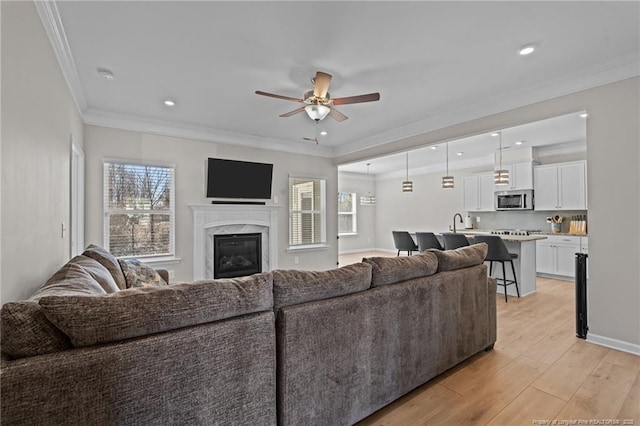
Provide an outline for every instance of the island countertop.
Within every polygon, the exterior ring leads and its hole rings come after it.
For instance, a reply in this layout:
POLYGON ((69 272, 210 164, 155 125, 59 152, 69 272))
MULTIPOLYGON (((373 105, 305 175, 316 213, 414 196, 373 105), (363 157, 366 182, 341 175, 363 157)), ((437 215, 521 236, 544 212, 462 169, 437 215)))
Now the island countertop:
MULTIPOLYGON (((535 234, 530 235, 496 235, 507 241, 522 242, 526 242, 547 239, 547 235, 535 234)), ((463 229, 456 232, 472 237, 475 235, 494 235, 490 231, 476 230, 463 229)))

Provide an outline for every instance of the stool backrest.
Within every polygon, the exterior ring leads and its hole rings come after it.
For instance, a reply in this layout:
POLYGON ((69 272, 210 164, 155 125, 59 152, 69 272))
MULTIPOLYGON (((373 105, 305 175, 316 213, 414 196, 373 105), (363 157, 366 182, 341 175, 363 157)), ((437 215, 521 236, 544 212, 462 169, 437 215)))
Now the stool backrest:
POLYGON ((429 249, 433 249, 444 250, 434 233, 430 232, 416 232, 416 236, 418 248, 421 252, 429 249))
POLYGON ((392 231, 393 236, 396 249, 404 251, 406 250, 411 251, 417 251, 418 248, 410 234, 406 231, 392 231))
POLYGON ((465 235, 457 233, 446 232, 442 234, 444 242, 444 250, 450 250, 470 245, 468 240, 465 235))
POLYGON ((500 236, 492 235, 476 235, 474 238, 475 242, 478 243, 485 242, 488 246, 488 251, 485 260, 490 261, 507 261, 512 259, 512 258, 503 240, 500 236))

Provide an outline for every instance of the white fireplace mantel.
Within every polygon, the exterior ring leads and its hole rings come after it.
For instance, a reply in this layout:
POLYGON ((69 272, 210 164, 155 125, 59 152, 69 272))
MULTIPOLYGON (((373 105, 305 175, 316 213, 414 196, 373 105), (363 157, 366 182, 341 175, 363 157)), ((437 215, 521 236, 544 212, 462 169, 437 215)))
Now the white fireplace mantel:
POLYGON ((210 204, 193 204, 188 206, 193 210, 194 236, 194 280, 207 279, 213 279, 214 274, 213 255, 213 235, 240 233, 253 233, 258 232, 262 234, 262 268, 263 272, 276 269, 278 264, 277 260, 278 220, 278 211, 283 206, 275 205, 210 204))

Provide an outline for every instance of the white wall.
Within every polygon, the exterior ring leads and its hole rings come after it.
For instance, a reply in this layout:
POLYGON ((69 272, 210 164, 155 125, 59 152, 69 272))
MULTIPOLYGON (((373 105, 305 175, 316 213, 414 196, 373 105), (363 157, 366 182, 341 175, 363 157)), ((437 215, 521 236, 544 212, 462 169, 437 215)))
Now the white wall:
POLYGON ((32 2, 1 2, 2 109, 1 147, 2 181, 1 296, 2 302, 26 298, 68 260, 70 251, 69 233, 61 234, 62 222, 68 229, 70 214, 70 139, 72 134, 82 144, 82 123, 38 15, 32 2))
POLYGON ((205 197, 205 165, 208 157, 274 163, 272 196, 278 196, 278 203, 283 206, 279 213, 278 258, 278 267, 282 269, 327 269, 337 266, 337 169, 329 159, 242 147, 225 144, 169 137, 123 130, 85 125, 86 193, 85 242, 103 245, 103 173, 102 162, 103 158, 152 161, 175 164, 176 170, 175 178, 176 206, 176 256, 182 259, 180 263, 164 265, 167 269, 175 271, 174 281, 191 281, 193 276, 193 216, 188 204, 209 204, 210 200, 205 197), (331 248, 318 250, 287 252, 288 240, 288 173, 327 177, 327 242, 331 248), (294 264, 294 257, 299 257, 299 264, 294 264))
POLYGON ((426 133, 420 137, 396 141, 334 159, 336 165, 368 159, 391 152, 398 152, 426 144, 455 139, 574 112, 586 110, 589 114, 587 121, 587 161, 589 212, 589 253, 590 277, 588 293, 589 303, 589 339, 640 353, 640 222, 640 179, 638 163, 640 156, 640 77, 635 77, 500 113, 426 133), (611 212, 621 212, 629 219, 622 231, 612 225, 611 212), (611 183, 612 177, 623 184, 611 183))
POLYGON ((376 195, 376 185, 372 176, 364 175, 357 176, 347 173, 338 173, 338 183, 339 191, 343 192, 356 193, 357 201, 356 211, 357 221, 357 235, 348 235, 340 236, 339 243, 339 253, 351 253, 375 250, 376 246, 376 221, 375 221, 377 205, 360 205, 359 198, 368 192, 373 195, 376 195))
MULTIPOLYGON (((395 251, 392 234, 393 230, 416 232, 414 231, 437 232, 446 231, 451 223, 453 215, 457 212, 463 213, 462 209, 463 205, 462 174, 449 171, 454 177, 454 189, 442 189, 442 173, 413 176, 409 175, 409 179, 413 182, 413 192, 403 194, 401 184, 404 178, 385 179, 377 181, 378 201, 376 212, 376 236, 377 246, 379 250, 395 251)), ((461 227, 464 225, 456 224, 461 227)))

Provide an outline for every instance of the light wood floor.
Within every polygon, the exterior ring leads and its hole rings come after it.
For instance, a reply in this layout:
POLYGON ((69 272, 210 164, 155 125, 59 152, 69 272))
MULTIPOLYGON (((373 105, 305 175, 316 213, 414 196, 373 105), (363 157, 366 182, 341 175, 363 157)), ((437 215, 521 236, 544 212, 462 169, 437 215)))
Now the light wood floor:
MULTIPOLYGON (((497 296, 497 341, 493 350, 479 354, 434 379, 362 421, 358 425, 412 426, 417 425, 516 425, 550 424, 556 419, 558 424, 599 424, 640 425, 640 357, 595 345, 575 337, 575 303, 573 282, 537 278, 537 293, 518 299, 511 296, 506 304, 502 295, 497 296)), ((395 254, 375 252, 341 256, 339 264, 344 265, 373 255, 390 256, 395 254)))

